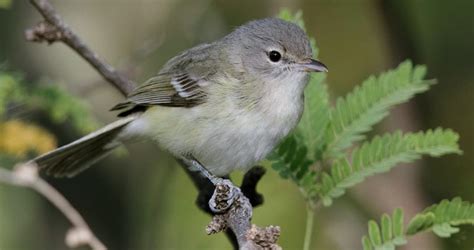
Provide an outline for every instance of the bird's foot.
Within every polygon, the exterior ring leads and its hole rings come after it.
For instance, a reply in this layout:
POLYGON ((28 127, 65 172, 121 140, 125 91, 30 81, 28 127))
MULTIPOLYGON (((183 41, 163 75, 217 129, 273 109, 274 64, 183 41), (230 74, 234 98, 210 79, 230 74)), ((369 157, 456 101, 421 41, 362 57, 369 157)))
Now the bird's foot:
POLYGON ((211 198, 208 203, 210 210, 214 213, 220 213, 224 212, 231 207, 237 197, 243 195, 240 189, 233 184, 230 180, 218 177, 209 172, 200 162, 195 159, 184 158, 183 160, 191 169, 199 172, 211 182, 215 187, 213 194, 211 198))
POLYGON ((215 189, 213 194, 209 202, 209 208, 215 213, 222 213, 228 210, 237 198, 242 194, 240 188, 236 187, 230 180, 216 177, 217 179, 215 185, 215 189))

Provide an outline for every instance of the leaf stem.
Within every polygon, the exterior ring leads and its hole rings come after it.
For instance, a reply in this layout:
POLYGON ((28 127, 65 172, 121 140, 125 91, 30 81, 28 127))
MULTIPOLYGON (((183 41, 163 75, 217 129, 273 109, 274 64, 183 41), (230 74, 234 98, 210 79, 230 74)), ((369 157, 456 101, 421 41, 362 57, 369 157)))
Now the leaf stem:
POLYGON ((311 241, 313 233, 314 223, 314 217, 315 211, 308 206, 307 207, 306 226, 304 239, 304 243, 303 250, 308 250, 310 249, 311 241))

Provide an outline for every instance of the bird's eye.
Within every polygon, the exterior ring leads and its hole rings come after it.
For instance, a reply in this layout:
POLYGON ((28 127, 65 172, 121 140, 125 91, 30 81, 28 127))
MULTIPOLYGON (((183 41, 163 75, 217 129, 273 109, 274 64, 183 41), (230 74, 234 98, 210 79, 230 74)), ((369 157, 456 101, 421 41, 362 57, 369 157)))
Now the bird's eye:
POLYGON ((274 51, 270 51, 268 55, 270 60, 273 62, 276 62, 280 61, 281 57, 281 55, 278 51, 272 50, 274 51))

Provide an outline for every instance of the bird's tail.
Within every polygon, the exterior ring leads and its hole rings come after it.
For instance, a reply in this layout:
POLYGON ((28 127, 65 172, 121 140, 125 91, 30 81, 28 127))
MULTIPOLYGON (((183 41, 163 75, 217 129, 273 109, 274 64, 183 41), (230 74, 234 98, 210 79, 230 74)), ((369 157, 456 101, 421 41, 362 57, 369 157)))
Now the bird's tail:
POLYGON ((110 124, 77 140, 38 157, 32 160, 39 166, 39 168, 47 173, 56 177, 72 177, 84 170, 96 162, 104 157, 114 149, 121 144, 116 139, 125 126, 135 119, 135 117, 126 117, 110 124))

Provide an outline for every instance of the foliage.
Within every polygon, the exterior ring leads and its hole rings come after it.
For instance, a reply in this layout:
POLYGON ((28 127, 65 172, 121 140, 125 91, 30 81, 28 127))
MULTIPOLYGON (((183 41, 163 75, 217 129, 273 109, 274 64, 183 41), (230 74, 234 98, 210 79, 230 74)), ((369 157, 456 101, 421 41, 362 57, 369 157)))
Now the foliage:
POLYGON ((329 124, 329 96, 326 85, 324 82, 325 74, 316 74, 311 76, 310 82, 305 91, 306 100, 305 101, 304 113, 298 126, 298 132, 305 138, 309 153, 308 157, 313 161, 321 159, 326 142, 326 135, 325 131, 327 131, 329 124))
POLYGON ((464 201, 459 198, 454 198, 452 201, 444 200, 439 203, 428 208, 424 211, 414 216, 410 221, 406 230, 404 230, 403 220, 404 214, 401 208, 396 209, 391 217, 386 214, 382 215, 380 224, 372 220, 368 224, 368 236, 362 237, 363 250, 391 250, 398 246, 406 244, 406 238, 421 232, 429 230, 433 231, 438 237, 450 237, 453 233, 457 233, 460 229, 454 226, 465 225, 474 225, 474 204, 464 201))
POLYGON ((0 70, 0 154, 21 158, 29 157, 29 153, 34 153, 38 154, 46 152, 56 147, 56 140, 53 135, 40 127, 36 125, 28 124, 22 120, 22 115, 32 110, 41 110, 45 112, 53 122, 60 123, 68 121, 78 130, 82 132, 87 132, 92 130, 97 127, 96 123, 89 114, 89 112, 84 103, 54 85, 40 86, 32 86, 26 83, 19 74, 0 70))
MULTIPOLYGON (((439 128, 415 133, 404 133, 400 132, 388 133, 367 140, 365 133, 369 132, 374 126, 389 114, 389 110, 394 106, 408 101, 416 94, 427 91, 436 81, 424 79, 427 71, 425 66, 415 66, 407 60, 394 69, 375 76, 371 76, 344 97, 337 98, 334 106, 330 104, 330 98, 325 80, 325 73, 320 73, 313 75, 305 92, 305 112, 296 130, 284 140, 276 150, 269 157, 273 167, 284 178, 289 178, 298 185, 312 210, 319 204, 330 206, 335 198, 342 196, 347 189, 361 182, 369 176, 388 171, 399 164, 412 162, 424 155, 436 157, 451 153, 462 153, 458 145, 459 135, 451 130, 439 128), (360 146, 354 145, 360 142, 360 146)), ((428 209, 411 220, 406 233, 403 229, 403 210, 397 208, 392 216, 383 214, 380 227, 375 221, 369 221, 369 235, 363 238, 364 249, 391 249, 406 243, 406 236, 425 230, 431 230, 441 237, 448 237, 459 230, 453 226, 464 224, 473 224, 473 206, 457 198, 450 202, 445 201, 428 209)), ((278 16, 305 29, 301 11, 293 15, 289 11, 284 9, 278 16)), ((313 38, 313 50, 317 51, 313 38)))
POLYGON ((414 217, 410 222, 407 229, 407 235, 413 235, 419 232, 427 230, 431 230, 440 237, 450 237, 452 233, 456 233, 460 230, 456 226, 467 224, 474 225, 474 204, 461 200, 461 198, 454 198, 452 201, 444 200, 440 203, 436 205, 433 205, 414 217))
POLYGON ((5 119, 6 112, 9 105, 13 107, 20 106, 22 110, 29 109, 37 109, 45 111, 54 122, 59 123, 69 121, 75 128, 84 133, 89 132, 97 128, 97 123, 89 114, 90 112, 85 103, 63 90, 55 84, 48 85, 32 86, 27 84, 19 74, 5 72, 0 70, 0 118, 5 119))
MULTIPOLYGON (((352 152, 352 156, 348 157, 346 151, 356 142, 363 140, 366 133, 377 123, 387 116, 389 109, 395 105, 407 101, 416 94, 426 91, 435 81, 425 80, 426 66, 413 66, 410 61, 404 61, 396 69, 388 71, 376 77, 371 76, 344 97, 338 98, 335 106, 331 106, 324 73, 313 74, 305 93, 305 111, 299 125, 294 133, 286 138, 282 143, 270 156, 273 168, 277 170, 283 178, 290 178, 298 185, 309 202, 313 206, 319 202, 329 206, 334 198, 341 196, 347 188, 351 187, 360 182, 365 178, 374 174, 387 171, 399 163, 411 162, 423 155, 438 156, 449 153, 460 153, 457 143, 458 135, 450 130, 437 129, 433 131, 403 134, 400 132, 378 136, 369 141, 365 141, 352 152), (327 168, 331 170, 321 170, 327 168)), ((292 21, 304 28, 301 11, 293 15, 287 10, 283 10, 279 16, 284 19, 292 21)))
POLYGON ((388 171, 397 164, 410 162, 421 157, 421 155, 439 156, 449 153, 460 153, 457 143, 458 139, 458 135, 450 130, 444 130, 439 128, 433 131, 403 134, 399 132, 377 136, 370 141, 364 142, 361 146, 354 149, 350 159, 342 159, 338 160, 332 165, 330 173, 323 173, 321 180, 321 188, 319 194, 324 205, 329 206, 334 198, 341 196, 345 191, 345 189, 363 181, 367 177, 379 173, 388 171))
POLYGON ((358 86, 350 93, 343 98, 338 98, 336 105, 330 112, 331 119, 330 128, 327 132, 329 145, 327 151, 328 157, 337 156, 354 143, 364 138, 363 133, 368 131, 377 123, 387 116, 389 108, 395 105, 409 100, 414 94, 426 91, 434 81, 428 81, 423 79, 427 69, 423 66, 412 66, 411 62, 406 61, 397 68, 382 74, 378 77, 371 76, 358 87, 358 86))
POLYGON ((89 132, 97 128, 97 123, 90 115, 90 110, 86 107, 85 103, 56 86, 50 85, 36 89, 33 95, 33 101, 48 113, 51 119, 57 123, 69 122, 78 130, 84 133, 89 132))
POLYGON ((403 223, 404 217, 404 211, 400 208, 396 208, 391 217, 386 214, 382 215, 381 221, 380 225, 376 222, 372 220, 368 222, 368 236, 364 236, 362 239, 363 249, 368 250, 375 249, 380 250, 385 249, 383 250, 395 249, 395 246, 405 245, 407 241, 404 232, 404 227, 403 223))
POLYGON ((290 178, 299 186, 306 197, 312 197, 316 195, 317 191, 314 185, 314 181, 316 177, 317 172, 309 170, 309 168, 312 163, 307 157, 308 148, 301 141, 301 136, 291 136, 286 139, 268 158, 268 159, 273 161, 272 168, 279 172, 280 176, 283 178, 290 178))

